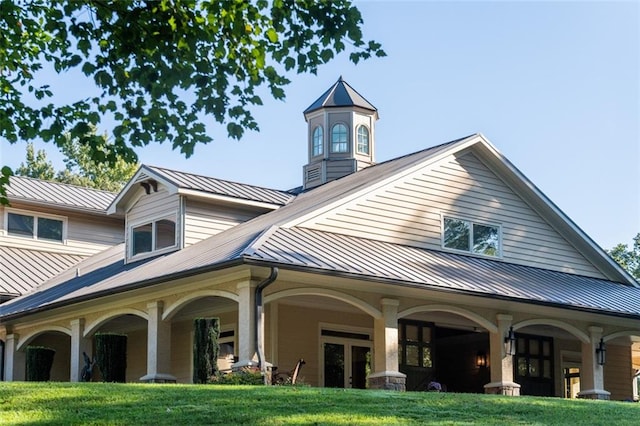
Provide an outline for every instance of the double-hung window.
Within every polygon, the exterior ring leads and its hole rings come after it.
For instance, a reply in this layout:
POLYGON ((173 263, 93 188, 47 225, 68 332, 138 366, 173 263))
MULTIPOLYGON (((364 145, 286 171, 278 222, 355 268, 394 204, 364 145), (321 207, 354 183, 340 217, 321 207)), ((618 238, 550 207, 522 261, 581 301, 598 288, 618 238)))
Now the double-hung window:
POLYGON ((448 217, 443 217, 443 247, 445 248, 469 252, 471 253, 497 257, 501 256, 501 235, 499 226, 474 222, 469 220, 460 219, 448 217))
POLYGON ((8 235, 23 237, 47 241, 60 242, 64 241, 66 219, 62 217, 36 214, 29 214, 21 212, 7 211, 6 220, 6 231, 8 235))

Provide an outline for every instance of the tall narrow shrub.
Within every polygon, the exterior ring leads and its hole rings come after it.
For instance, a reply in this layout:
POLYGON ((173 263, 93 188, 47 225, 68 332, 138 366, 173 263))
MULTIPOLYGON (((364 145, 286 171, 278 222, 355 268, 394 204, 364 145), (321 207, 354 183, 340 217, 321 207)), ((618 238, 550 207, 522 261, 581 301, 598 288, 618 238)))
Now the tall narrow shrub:
POLYGON ((207 383, 211 378, 217 374, 217 361, 219 349, 218 341, 219 335, 219 318, 196 318, 194 321, 194 337, 193 360, 194 369, 193 372, 193 383, 207 383))
POLYGON ((55 353, 55 350, 50 348, 33 346, 28 346, 26 349, 26 381, 49 381, 51 369, 55 353))
POLYGON ((127 336, 122 334, 110 333, 100 333, 95 335, 96 351, 96 363, 101 373, 104 382, 117 382, 124 383, 126 379, 127 340, 127 336))

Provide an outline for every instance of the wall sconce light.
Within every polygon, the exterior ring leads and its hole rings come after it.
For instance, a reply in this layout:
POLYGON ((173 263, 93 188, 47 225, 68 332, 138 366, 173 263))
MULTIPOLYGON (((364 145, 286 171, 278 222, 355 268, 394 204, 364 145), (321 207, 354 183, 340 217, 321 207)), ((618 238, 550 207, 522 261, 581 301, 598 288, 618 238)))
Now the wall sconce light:
POLYGON ((606 360, 606 347, 604 342, 602 338, 601 338, 597 348, 596 349, 596 358, 599 365, 604 365, 606 360))
POLYGON ((517 343, 515 334, 513 330, 513 327, 511 326, 507 335, 504 340, 506 353, 507 355, 512 356, 516 354, 516 343, 517 343))
POLYGON ((478 351, 476 357, 476 363, 477 367, 482 368, 488 367, 487 366, 487 356, 485 352, 483 351, 478 351))

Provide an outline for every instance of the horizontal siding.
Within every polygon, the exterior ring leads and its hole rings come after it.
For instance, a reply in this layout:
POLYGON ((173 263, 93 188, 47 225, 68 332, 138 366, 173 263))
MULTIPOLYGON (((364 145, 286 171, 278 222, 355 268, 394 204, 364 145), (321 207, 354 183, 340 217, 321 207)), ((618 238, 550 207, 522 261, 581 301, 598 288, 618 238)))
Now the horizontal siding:
POLYGON ((179 195, 168 193, 166 189, 160 185, 157 192, 153 192, 150 194, 145 194, 137 201, 133 207, 127 214, 127 221, 128 225, 135 223, 140 223, 150 219, 159 217, 166 214, 177 214, 179 206, 179 195))
POLYGON ((196 243, 241 223, 256 217, 259 214, 246 209, 241 209, 187 200, 185 218, 185 247, 196 243))
POLYGON ((39 210, 19 206, 19 208, 27 213, 31 212, 35 215, 41 213, 67 217, 66 240, 64 244, 55 242, 6 235, 4 220, 4 209, 0 209, 0 246, 12 247, 31 250, 88 256, 120 243, 124 240, 123 220, 104 216, 82 215, 75 213, 71 215, 61 210, 39 210))
POLYGON ((502 229, 503 260, 514 263, 601 278, 602 274, 565 240, 526 203, 471 153, 458 158, 451 156, 430 168, 419 171, 401 180, 306 222, 301 226, 323 231, 340 233, 430 249, 441 249, 441 214, 501 225, 502 229))

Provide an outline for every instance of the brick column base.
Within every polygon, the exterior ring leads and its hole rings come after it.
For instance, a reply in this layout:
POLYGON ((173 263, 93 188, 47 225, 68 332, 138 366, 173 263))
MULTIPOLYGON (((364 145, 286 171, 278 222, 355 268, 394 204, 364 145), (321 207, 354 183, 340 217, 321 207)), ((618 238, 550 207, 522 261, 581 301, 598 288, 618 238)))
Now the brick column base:
POLYGON ((384 372, 371 374, 367 377, 369 389, 377 389, 401 391, 406 391, 406 375, 402 373, 396 372, 386 371, 384 372))
POLYGON ((520 385, 514 382, 492 382, 484 385, 485 393, 488 394, 493 394, 511 396, 520 396, 520 385))

